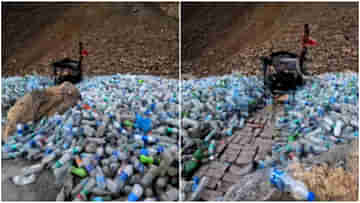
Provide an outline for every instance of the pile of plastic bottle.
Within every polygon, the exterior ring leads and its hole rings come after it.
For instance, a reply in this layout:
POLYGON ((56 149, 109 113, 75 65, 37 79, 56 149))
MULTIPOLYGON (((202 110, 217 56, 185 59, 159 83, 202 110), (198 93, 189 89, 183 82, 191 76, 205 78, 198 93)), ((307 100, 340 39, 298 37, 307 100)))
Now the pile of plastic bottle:
POLYGON ((279 167, 286 167, 289 161, 295 160, 300 162, 304 159, 310 159, 314 156, 327 151, 333 146, 337 144, 348 143, 358 138, 358 78, 357 74, 351 73, 328 73, 316 77, 295 93, 294 98, 289 98, 284 107, 284 113, 276 117, 276 121, 275 125, 279 130, 273 138, 272 160, 266 160, 265 165, 276 165, 279 167))
MULTIPOLYGON (((19 184, 31 183, 44 168, 52 168, 58 183, 64 182, 70 173, 75 186, 66 199, 81 200, 104 200, 120 198, 131 200, 178 200, 178 190, 178 147, 179 132, 181 132, 183 191, 180 192, 183 200, 199 200, 199 195, 207 183, 206 177, 192 176, 203 163, 216 159, 216 141, 225 136, 232 136, 235 131, 244 127, 246 119, 256 110, 272 103, 272 99, 264 96, 264 88, 262 79, 254 76, 247 77, 233 74, 220 77, 213 77, 184 81, 179 85, 180 81, 149 76, 116 75, 112 76, 100 76, 85 80, 78 85, 83 100, 63 115, 57 115, 39 122, 19 125, 17 131, 7 144, 3 145, 2 154, 3 160, 20 157, 40 161, 40 163, 24 169, 22 174, 13 178, 14 183, 19 184), (181 116, 181 128, 177 119, 181 116)), ((297 89, 293 97, 289 93, 289 99, 285 102, 282 114, 277 115, 275 125, 279 130, 273 137, 272 157, 258 161, 257 166, 261 168, 285 168, 291 160, 302 160, 326 151, 335 144, 346 143, 358 138, 358 75, 354 73, 328 73, 314 77, 303 86, 297 89)), ((6 111, 15 103, 16 99, 33 89, 54 85, 50 79, 44 77, 2 78, 2 95, 3 123, 6 123, 6 111)))
MULTIPOLYGON (((284 112, 280 115, 276 115, 276 127, 279 132, 274 137, 272 157, 267 156, 265 160, 258 160, 256 166, 262 168, 275 167, 279 169, 285 168, 291 160, 301 160, 327 151, 332 145, 349 142, 358 137, 358 75, 354 73, 327 73, 319 76, 315 76, 303 86, 298 88, 294 94, 288 92, 289 98, 283 106, 284 112)), ((232 136, 233 132, 244 127, 245 119, 250 116, 257 109, 273 103, 273 99, 264 95, 263 79, 254 77, 245 77, 238 75, 228 75, 220 77, 212 77, 195 80, 184 81, 182 89, 182 104, 181 108, 182 120, 182 172, 183 176, 182 199, 187 200, 199 200, 199 191, 204 189, 198 186, 199 178, 206 178, 193 176, 200 166, 216 158, 216 144, 221 137, 232 136)))
MULTIPOLYGON (((142 200, 165 200, 172 201, 178 199, 179 178, 178 171, 179 104, 177 93, 179 89, 178 80, 174 80, 148 76, 115 75, 111 76, 102 76, 86 79, 77 85, 83 100, 62 115, 57 114, 49 118, 44 118, 36 123, 25 123, 17 125, 17 130, 2 147, 2 159, 9 159, 20 158, 38 161, 37 164, 22 169, 23 173, 11 178, 13 183, 19 185, 29 184, 35 181, 37 176, 45 169, 51 169, 56 179, 55 183, 62 185, 73 185, 72 189, 64 186, 58 196, 58 200, 127 200, 131 201, 142 200)), ((41 88, 53 85, 51 79, 40 77, 22 77, 2 79, 2 99, 3 109, 8 109, 17 99, 33 89, 41 88)))
POLYGON ((264 97, 264 90, 262 80, 256 77, 247 77, 236 75, 228 75, 221 77, 212 77, 186 81, 182 82, 182 102, 181 109, 183 129, 182 136, 185 143, 185 149, 188 144, 190 145, 191 139, 201 138, 205 143, 210 143, 212 139, 224 135, 232 136, 234 130, 244 127, 245 121, 255 110, 262 107, 269 100, 264 97))
POLYGON ((220 77, 211 77, 185 81, 182 82, 182 103, 181 107, 182 121, 182 129, 181 133, 182 141, 182 176, 183 174, 181 196, 183 200, 193 201, 194 200, 200 200, 201 191, 205 188, 208 180, 206 177, 198 177, 194 175, 198 168, 217 157, 216 151, 216 147, 218 140, 226 136, 232 136, 235 131, 244 127, 246 119, 256 110, 263 107, 270 100, 265 98, 263 83, 262 79, 257 77, 247 77, 233 74, 220 77))

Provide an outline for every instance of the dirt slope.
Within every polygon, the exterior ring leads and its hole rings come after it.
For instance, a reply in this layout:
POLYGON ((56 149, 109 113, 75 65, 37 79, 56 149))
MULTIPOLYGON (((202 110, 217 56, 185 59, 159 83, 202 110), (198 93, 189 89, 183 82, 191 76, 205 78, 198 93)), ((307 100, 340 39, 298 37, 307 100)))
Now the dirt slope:
POLYGON ((163 75, 171 77, 178 77, 178 19, 173 13, 178 4, 170 3, 163 5, 156 3, 137 3, 118 2, 114 3, 28 3, 24 4, 18 3, 3 3, 3 48, 3 66, 2 71, 3 77, 14 75, 22 75, 36 72, 40 74, 47 75, 51 73, 50 63, 67 56, 74 59, 78 59, 78 43, 80 39, 84 44, 84 48, 89 52, 89 56, 84 59, 84 70, 87 75, 121 73, 129 73, 163 75))
POLYGON ((235 70, 248 74, 260 74, 259 56, 270 54, 272 46, 274 51, 284 50, 296 53, 300 53, 300 40, 302 36, 304 23, 310 24, 311 36, 319 42, 319 46, 311 48, 309 56, 311 65, 310 72, 317 73, 348 70, 358 71, 358 3, 253 3, 238 2, 234 3, 182 3, 182 73, 191 74, 202 77, 208 75, 219 75, 230 73, 235 70))

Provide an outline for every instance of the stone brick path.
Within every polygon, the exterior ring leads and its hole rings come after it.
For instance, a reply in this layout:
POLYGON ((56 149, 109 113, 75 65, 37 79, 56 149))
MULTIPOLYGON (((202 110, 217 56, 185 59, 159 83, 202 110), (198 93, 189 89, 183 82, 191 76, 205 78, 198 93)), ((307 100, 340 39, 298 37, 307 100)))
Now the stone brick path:
POLYGON ((265 115, 265 110, 262 110, 254 115, 252 118, 248 119, 244 128, 236 132, 231 136, 225 138, 217 142, 216 148, 218 155, 216 160, 212 161, 208 164, 202 166, 195 174, 200 177, 206 176, 209 177, 209 182, 205 190, 201 194, 201 199, 209 201, 225 194, 229 187, 236 183, 245 175, 254 171, 254 161, 264 159, 267 153, 271 153, 272 147, 272 129, 270 123, 269 116, 265 115))

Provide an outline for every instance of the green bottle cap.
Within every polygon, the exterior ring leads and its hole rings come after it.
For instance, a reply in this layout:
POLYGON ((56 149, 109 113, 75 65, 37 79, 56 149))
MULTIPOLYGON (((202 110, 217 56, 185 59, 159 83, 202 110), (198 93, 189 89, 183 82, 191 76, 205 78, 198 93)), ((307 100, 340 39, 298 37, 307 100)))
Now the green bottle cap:
POLYGON ((131 121, 127 120, 125 120, 124 123, 125 126, 132 127, 133 125, 133 123, 131 121))
POLYGON ((140 161, 145 164, 153 164, 154 163, 154 159, 151 157, 143 155, 140 155, 140 161))
POLYGON ((167 128, 167 132, 169 133, 173 133, 173 129, 171 128, 167 128))
POLYGON ((82 178, 86 177, 87 175, 87 173, 85 169, 84 168, 80 168, 72 167, 71 172, 76 175, 82 178))

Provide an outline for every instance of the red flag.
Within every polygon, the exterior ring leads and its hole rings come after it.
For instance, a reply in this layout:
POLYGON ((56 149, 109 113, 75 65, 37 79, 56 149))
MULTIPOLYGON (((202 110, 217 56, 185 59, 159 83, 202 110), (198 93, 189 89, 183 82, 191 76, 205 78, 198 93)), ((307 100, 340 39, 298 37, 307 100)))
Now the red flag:
POLYGON ((305 38, 303 42, 304 45, 315 46, 318 44, 316 40, 312 39, 310 37, 308 38, 307 39, 305 38))
POLYGON ((88 52, 86 50, 82 50, 81 55, 84 56, 88 56, 88 52))

